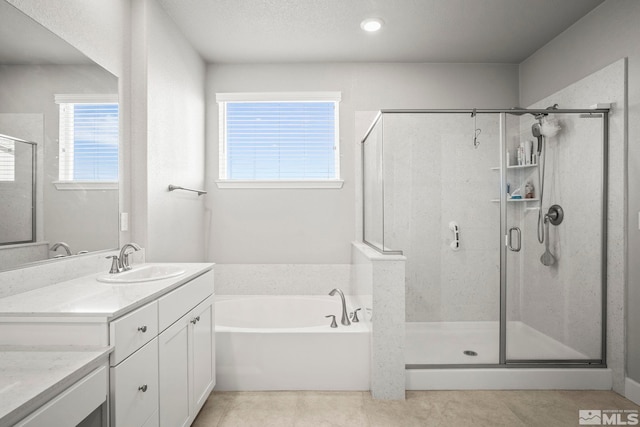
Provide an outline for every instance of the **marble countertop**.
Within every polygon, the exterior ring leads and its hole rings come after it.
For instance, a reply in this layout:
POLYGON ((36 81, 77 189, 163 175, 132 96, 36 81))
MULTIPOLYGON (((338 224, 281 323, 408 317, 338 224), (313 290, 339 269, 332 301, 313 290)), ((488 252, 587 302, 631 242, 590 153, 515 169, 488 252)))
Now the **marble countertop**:
MULTIPOLYGON (((113 284, 96 281, 97 277, 104 276, 107 272, 98 273, 40 288, 0 299, 0 317, 15 316, 33 316, 61 317, 94 316, 109 319, 118 317, 139 307, 180 286, 190 280, 212 269, 213 263, 169 263, 180 267, 186 271, 180 276, 159 280, 136 283, 113 284)), ((136 266, 148 265, 154 263, 148 263, 136 266)))
POLYGON ((0 426, 9 426, 14 424, 31 413, 102 364, 106 362, 113 347, 86 347, 72 346, 62 347, 0 346, 0 426))

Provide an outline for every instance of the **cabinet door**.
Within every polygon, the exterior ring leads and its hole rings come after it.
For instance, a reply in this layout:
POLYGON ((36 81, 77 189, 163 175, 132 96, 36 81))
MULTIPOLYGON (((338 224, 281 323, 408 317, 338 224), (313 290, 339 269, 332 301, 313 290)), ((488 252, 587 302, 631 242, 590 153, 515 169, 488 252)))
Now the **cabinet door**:
POLYGON ((190 311, 159 335, 159 371, 160 393, 160 427, 180 427, 190 425, 208 397, 215 384, 215 356, 214 343, 215 338, 214 321, 215 323, 213 296, 210 296, 190 311))
POLYGON ((211 296, 200 304, 190 313, 195 322, 191 323, 193 351, 193 386, 194 408, 193 413, 194 417, 204 404, 215 384, 215 336, 214 321, 215 323, 213 296, 211 296))
POLYGON ((191 405, 190 369, 189 356, 190 339, 189 316, 185 315, 159 335, 159 381, 160 393, 159 406, 161 427, 179 427, 189 425, 192 420, 191 405))
POLYGON ((110 382, 111 394, 111 425, 117 427, 138 427, 144 424, 152 414, 157 414, 159 389, 158 384, 158 342, 155 338, 130 356, 117 366, 110 369, 111 378, 110 382))

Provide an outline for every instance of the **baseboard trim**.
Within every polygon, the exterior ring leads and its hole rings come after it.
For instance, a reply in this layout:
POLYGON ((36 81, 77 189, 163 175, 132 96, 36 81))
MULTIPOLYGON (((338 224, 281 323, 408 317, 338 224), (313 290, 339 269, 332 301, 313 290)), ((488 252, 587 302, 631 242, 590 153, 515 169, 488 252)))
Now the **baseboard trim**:
POLYGON ((626 377, 625 380, 625 397, 630 400, 639 405, 640 405, 640 383, 635 381, 630 378, 626 377))

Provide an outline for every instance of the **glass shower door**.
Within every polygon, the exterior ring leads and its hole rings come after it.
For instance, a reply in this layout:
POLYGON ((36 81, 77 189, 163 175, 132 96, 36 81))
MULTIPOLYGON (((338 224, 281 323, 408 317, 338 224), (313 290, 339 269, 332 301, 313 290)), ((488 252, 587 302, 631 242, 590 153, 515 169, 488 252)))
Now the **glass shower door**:
POLYGON ((539 363, 557 364, 578 363, 601 363, 604 356, 603 335, 603 286, 605 275, 605 189, 606 163, 604 118, 574 113, 555 113, 543 116, 502 114, 503 158, 501 171, 504 191, 502 211, 505 220, 502 224, 506 242, 503 249, 504 275, 502 314, 504 320, 501 340, 505 362, 514 364, 539 363))
POLYGON ((406 333, 405 364, 412 366, 498 364, 499 353, 500 246, 497 237, 500 233, 499 204, 496 200, 499 181, 498 169, 500 152, 499 115, 495 113, 476 114, 474 118, 467 112, 384 114, 383 194, 384 247, 402 250, 405 257, 406 333))

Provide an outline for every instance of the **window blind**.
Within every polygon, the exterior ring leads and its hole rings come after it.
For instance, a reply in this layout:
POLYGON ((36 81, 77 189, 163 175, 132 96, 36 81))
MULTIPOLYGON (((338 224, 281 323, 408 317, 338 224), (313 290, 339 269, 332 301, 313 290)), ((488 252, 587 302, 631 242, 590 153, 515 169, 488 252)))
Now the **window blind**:
POLYGON ((118 143, 119 139, 118 112, 118 104, 111 102, 100 103, 96 102, 60 102, 59 174, 60 181, 118 181, 118 143))
POLYGON ((232 180, 323 180, 339 178, 337 134, 337 101, 264 101, 229 101, 221 102, 221 120, 224 131, 220 133, 224 141, 221 147, 220 178, 232 180))
POLYGON ((0 137, 0 181, 15 181, 15 142, 12 140, 0 137))

